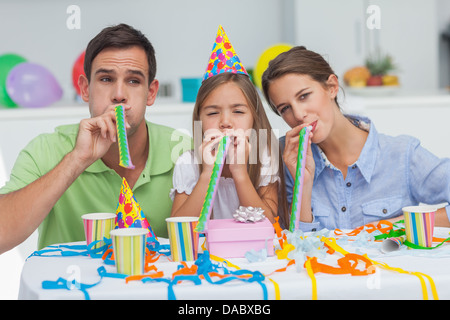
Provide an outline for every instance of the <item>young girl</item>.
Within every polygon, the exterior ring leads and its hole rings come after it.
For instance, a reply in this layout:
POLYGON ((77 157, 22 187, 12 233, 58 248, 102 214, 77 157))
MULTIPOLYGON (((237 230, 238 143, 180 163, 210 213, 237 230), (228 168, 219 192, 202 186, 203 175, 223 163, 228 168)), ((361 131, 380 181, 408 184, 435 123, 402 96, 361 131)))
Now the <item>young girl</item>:
POLYGON ((278 147, 272 155, 271 140, 276 138, 272 135, 270 125, 257 92, 247 75, 228 73, 222 73, 204 81, 199 90, 193 113, 193 121, 201 121, 204 137, 203 142, 192 151, 188 151, 181 155, 175 166, 173 178, 173 188, 171 194, 173 201, 172 216, 199 216, 208 186, 214 163, 215 149, 225 133, 230 136, 232 140, 223 169, 213 207, 213 219, 230 218, 239 206, 261 207, 264 211, 265 216, 273 223, 278 211, 278 192, 281 181, 278 172, 278 147), (259 143, 250 144, 249 132, 256 132, 259 137, 267 133, 267 142, 262 152, 256 152, 259 143), (250 153, 257 155, 257 161, 249 161, 250 153), (195 155, 203 161, 195 161, 195 155))
MULTIPOLYGON (((243 68, 241 73, 233 73, 230 69, 222 73, 218 72, 210 77, 206 76, 199 90, 193 112, 194 134, 198 131, 196 124, 201 123, 203 142, 195 144, 198 139, 194 138, 194 150, 183 153, 176 163, 173 176, 173 188, 170 195, 173 200, 172 216, 199 216, 202 208, 214 163, 215 150, 223 135, 228 135, 232 142, 229 147, 215 199, 211 218, 218 219, 230 218, 239 206, 249 206, 262 208, 266 217, 273 223, 278 214, 278 208, 282 206, 278 196, 279 190, 284 190, 284 177, 279 175, 281 164, 278 145, 272 149, 272 142, 277 142, 273 133, 257 91, 243 68)), ((222 36, 217 37, 222 44, 222 36)), ((229 57, 236 61, 227 51, 229 57)))
MULTIPOLYGON (((421 203, 436 204, 450 201, 450 159, 439 159, 422 147, 417 139, 407 136, 392 137, 378 133, 374 125, 368 118, 342 114, 336 98, 339 90, 338 78, 322 56, 303 47, 295 47, 272 60, 262 78, 262 87, 266 98, 274 112, 280 115, 292 129, 279 141, 283 150, 283 158, 286 168, 286 186, 288 194, 288 202, 292 201, 293 178, 295 174, 300 129, 311 124, 310 144, 308 148, 300 218, 300 227, 304 232, 324 228, 330 229, 341 228, 351 229, 378 220, 401 220, 402 207, 421 203)), ((450 206, 438 210, 435 222, 437 226, 450 226, 448 217, 450 206)))

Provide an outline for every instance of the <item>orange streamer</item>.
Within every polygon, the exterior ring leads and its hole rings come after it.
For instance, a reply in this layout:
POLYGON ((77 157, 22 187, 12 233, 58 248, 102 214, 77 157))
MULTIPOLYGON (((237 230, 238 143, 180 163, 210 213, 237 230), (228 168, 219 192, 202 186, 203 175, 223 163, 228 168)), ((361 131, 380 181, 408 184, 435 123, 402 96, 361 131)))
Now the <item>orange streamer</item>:
POLYGON ((141 275, 137 275, 129 276, 125 278, 127 284, 130 280, 131 281, 141 280, 145 278, 150 278, 154 279, 163 277, 164 275, 165 274, 161 271, 158 271, 158 272, 150 274, 141 275))
POLYGON ((371 274, 375 272, 374 268, 370 268, 373 264, 370 260, 363 256, 357 254, 349 253, 342 258, 337 261, 339 267, 335 267, 323 264, 317 261, 317 257, 313 257, 308 260, 311 264, 311 268, 314 273, 318 273, 318 272, 330 274, 350 274, 353 276, 361 276, 371 274), (359 263, 359 261, 363 261, 366 264, 363 270, 356 269, 359 263))
POLYGON ((355 236, 357 235, 364 230, 369 233, 371 233, 377 230, 385 234, 389 233, 390 230, 393 229, 393 225, 390 221, 384 220, 382 220, 378 222, 376 226, 372 223, 367 224, 354 229, 350 232, 346 233, 339 229, 335 229, 334 233, 339 236, 344 235, 351 236, 355 236))
POLYGON ((280 245, 281 249, 283 249, 284 242, 286 239, 286 235, 284 234, 282 234, 282 229, 279 223, 279 216, 275 217, 275 223, 273 223, 274 228, 280 245))

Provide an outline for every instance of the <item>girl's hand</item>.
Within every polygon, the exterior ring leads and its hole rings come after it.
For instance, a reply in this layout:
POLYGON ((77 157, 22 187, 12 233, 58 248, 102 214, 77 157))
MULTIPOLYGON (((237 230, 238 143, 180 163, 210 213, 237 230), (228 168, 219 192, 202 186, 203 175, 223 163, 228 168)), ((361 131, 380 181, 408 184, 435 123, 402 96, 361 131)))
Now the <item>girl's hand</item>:
POLYGON ((247 166, 250 152, 251 150, 251 146, 249 142, 249 139, 242 130, 236 130, 231 137, 231 142, 230 146, 228 150, 227 158, 227 162, 229 166, 230 171, 234 178, 239 176, 237 175, 248 174, 247 166))
POLYGON ((212 130, 214 131, 205 132, 205 136, 203 141, 199 148, 199 153, 202 158, 202 173, 209 175, 211 174, 214 166, 217 148, 223 136, 223 134, 218 130, 212 130))
MULTIPOLYGON (((283 159, 285 164, 293 178, 295 179, 297 163, 298 152, 299 146, 299 134, 302 129, 307 126, 305 123, 294 128, 286 133, 285 142, 285 148, 283 154, 283 159)), ((311 142, 313 135, 312 131, 309 135, 309 139, 307 148, 304 181, 304 187, 306 186, 312 188, 313 181, 315 172, 315 164, 311 148, 311 142)))

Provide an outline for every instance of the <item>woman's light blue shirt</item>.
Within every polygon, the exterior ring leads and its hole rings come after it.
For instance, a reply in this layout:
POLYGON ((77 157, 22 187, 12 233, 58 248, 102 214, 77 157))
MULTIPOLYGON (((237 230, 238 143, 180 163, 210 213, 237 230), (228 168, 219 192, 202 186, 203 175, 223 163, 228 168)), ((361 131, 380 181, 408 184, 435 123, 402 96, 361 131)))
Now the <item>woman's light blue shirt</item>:
MULTIPOLYGON (((312 150, 315 163, 315 173, 311 203, 314 218, 312 223, 299 222, 302 231, 312 231, 324 228, 330 229, 352 229, 370 222, 392 218, 402 214, 402 207, 424 203, 431 204, 450 203, 450 158, 440 159, 421 146, 418 139, 405 135, 394 137, 378 133, 368 118, 352 115, 347 117, 357 126, 361 123, 366 123, 370 125, 369 133, 366 142, 358 159, 354 164, 349 166, 345 180, 342 173, 329 162, 324 154, 317 145, 312 144, 312 150)), ((294 184, 294 179, 285 167, 286 185, 289 205, 291 203, 294 184)), ((283 151, 285 143, 285 137, 281 137, 280 144, 283 151)), ((450 211, 450 206, 446 205, 447 216, 450 211)))

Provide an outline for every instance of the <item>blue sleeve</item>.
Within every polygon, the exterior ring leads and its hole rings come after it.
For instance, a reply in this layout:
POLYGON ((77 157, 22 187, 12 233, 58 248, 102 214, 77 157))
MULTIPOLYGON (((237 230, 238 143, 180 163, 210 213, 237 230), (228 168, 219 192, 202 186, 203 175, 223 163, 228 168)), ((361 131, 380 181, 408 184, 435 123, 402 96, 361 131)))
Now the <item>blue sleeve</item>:
POLYGON ((286 190, 288 206, 290 206, 292 202, 293 197, 294 179, 291 175, 289 171, 285 165, 284 167, 284 172, 285 178, 286 190))
MULTIPOLYGON (((284 173, 286 189, 287 198, 288 206, 290 206, 292 202, 293 194, 294 180, 289 171, 284 163, 284 159, 283 162, 284 166, 284 173)), ((285 146, 285 136, 284 136, 279 139, 279 142, 281 154, 283 154, 285 146)))

